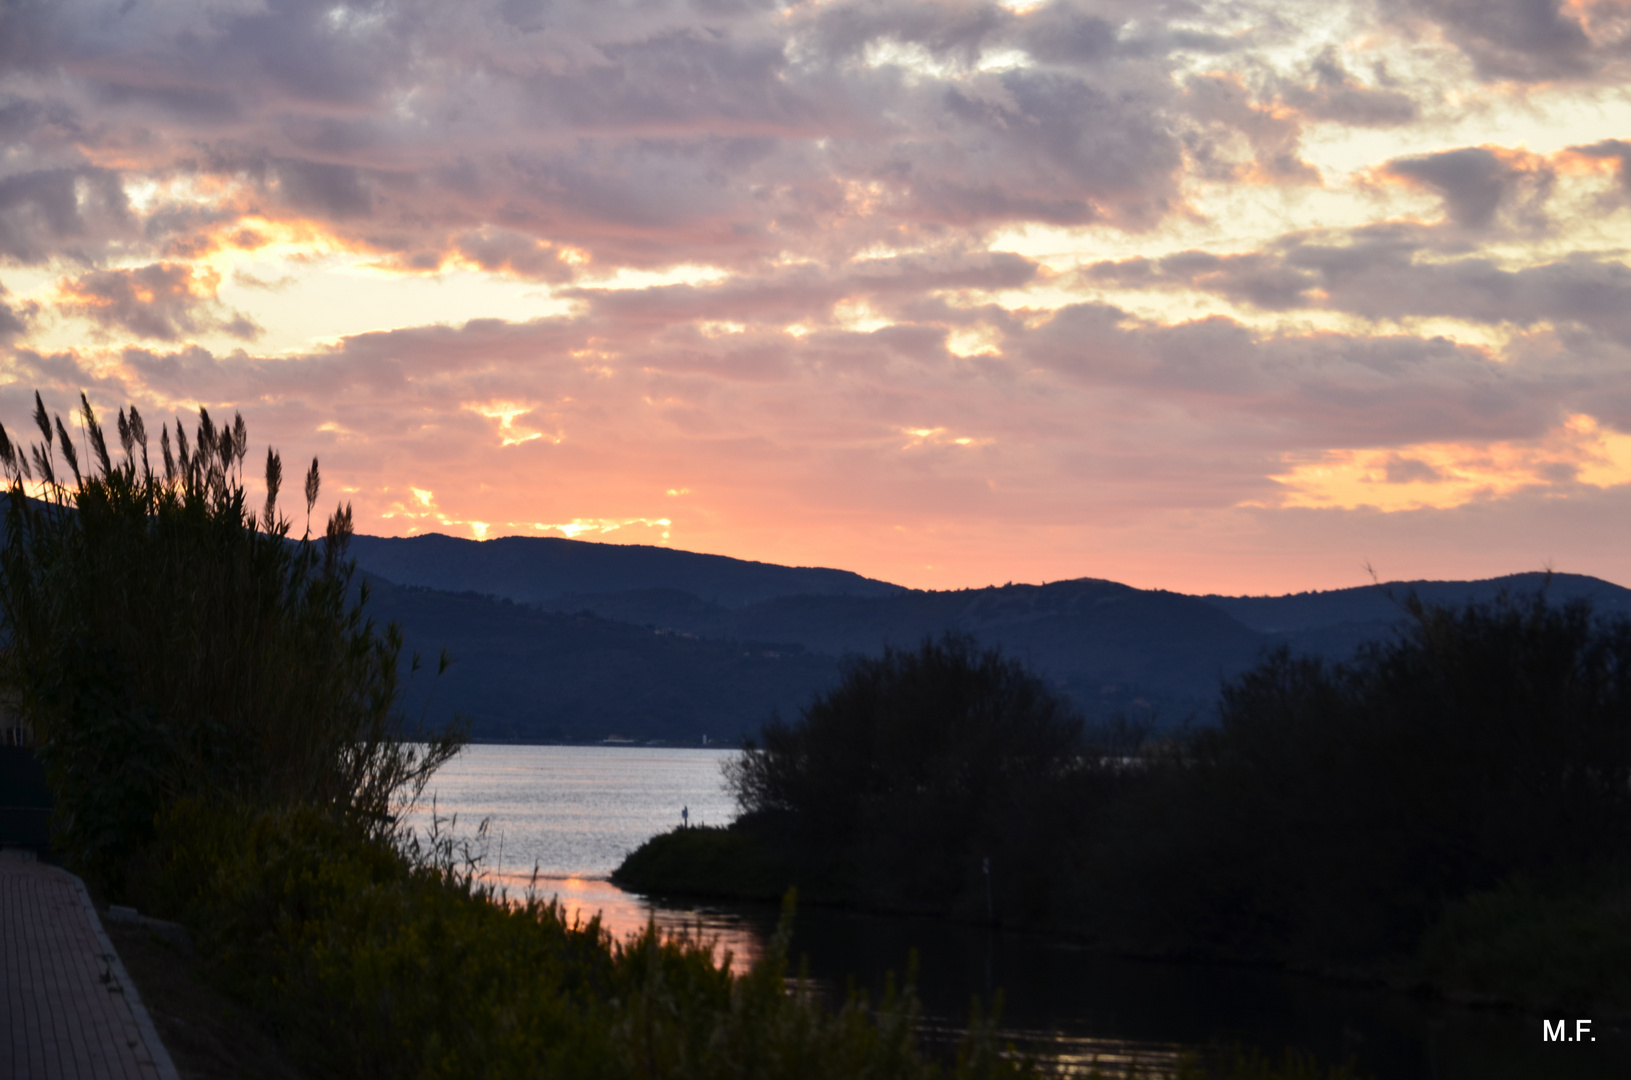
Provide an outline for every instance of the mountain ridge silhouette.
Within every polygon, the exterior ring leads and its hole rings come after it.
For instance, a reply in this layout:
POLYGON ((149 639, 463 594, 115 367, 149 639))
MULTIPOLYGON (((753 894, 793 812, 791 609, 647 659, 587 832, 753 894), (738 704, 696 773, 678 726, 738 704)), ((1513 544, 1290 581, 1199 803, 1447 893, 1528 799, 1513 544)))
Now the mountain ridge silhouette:
MULTIPOLYGON (((916 590, 826 567, 789 567, 662 548, 543 538, 476 541, 434 535, 409 539, 357 536, 351 551, 374 587, 370 614, 400 622, 409 647, 433 657, 444 644, 456 660, 426 712, 434 720, 466 713, 477 740, 600 741, 610 736, 688 745, 739 741, 776 712, 790 716, 839 677, 843 656, 914 646, 927 636, 962 632, 1023 660, 1095 722, 1121 716, 1159 728, 1211 721, 1219 687, 1275 646, 1341 661, 1363 642, 1395 632, 1406 595, 1453 605, 1545 590, 1554 601, 1589 600, 1604 615, 1631 615, 1631 590, 1587 575, 1533 572, 1475 581, 1398 582, 1273 597, 1194 596, 1092 578, 947 591, 916 590)), ((409 703, 422 708, 423 682, 409 703)))

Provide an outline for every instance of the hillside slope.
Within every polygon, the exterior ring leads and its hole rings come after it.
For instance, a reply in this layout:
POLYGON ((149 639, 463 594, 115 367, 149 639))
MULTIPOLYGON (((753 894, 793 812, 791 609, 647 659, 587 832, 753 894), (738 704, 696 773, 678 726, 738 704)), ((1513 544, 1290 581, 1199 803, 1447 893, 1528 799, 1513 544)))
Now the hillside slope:
POLYGON ((622 545, 543 537, 505 537, 481 542, 438 534, 404 538, 354 537, 350 551, 364 571, 398 584, 423 586, 453 593, 471 591, 526 602, 569 607, 572 595, 673 588, 715 604, 735 607, 779 596, 813 594, 877 596, 903 592, 901 587, 840 570, 783 566, 644 545, 622 545))
POLYGON ((367 611, 379 621, 394 620, 403 628, 406 653, 420 652, 425 667, 411 679, 406 706, 409 714, 440 725, 457 713, 471 720, 471 734, 477 741, 582 742, 617 737, 696 746, 706 734, 712 741, 737 743, 776 710, 791 714, 817 690, 836 680, 837 660, 789 644, 714 641, 612 621, 589 613, 561 614, 483 596, 397 586, 374 577, 367 611), (439 681, 433 678, 443 647, 454 661, 439 681))
POLYGON ((1474 581, 1416 581, 1383 583, 1347 589, 1269 597, 1200 597, 1245 625, 1288 643, 1296 651, 1338 658, 1350 655, 1361 643, 1388 636, 1404 616, 1404 600, 1413 595, 1427 603, 1454 606, 1491 601, 1500 595, 1527 596, 1542 591, 1552 603, 1588 600, 1600 616, 1631 616, 1631 590, 1587 575, 1530 572, 1474 581))
POLYGON ((1025 660, 1096 719, 1124 711, 1175 722, 1208 706, 1221 676, 1240 670, 1256 657, 1268 637, 1199 599, 1174 593, 1140 590, 1108 581, 1085 580, 943 592, 907 591, 884 597, 806 596, 780 597, 737 609, 697 603, 668 592, 574 598, 598 613, 636 623, 668 627, 711 639, 793 641, 815 652, 876 654, 886 645, 912 647, 927 636, 949 631, 968 633, 1025 660))
POLYGON ((1451 605, 1544 588, 1553 600, 1590 599, 1603 614, 1631 613, 1631 591, 1586 575, 1522 574, 1476 582, 1410 582, 1278 597, 1196 597, 1093 579, 939 592, 907 589, 836 570, 784 567, 654 548, 527 538, 483 542, 431 536, 403 540, 357 537, 358 564, 377 580, 374 614, 401 622, 410 645, 433 657, 445 644, 457 661, 436 692, 431 714, 467 713, 478 739, 597 741, 611 735, 694 744, 704 735, 734 741, 755 730, 775 710, 789 716, 837 678, 844 654, 872 654, 948 631, 966 633, 1022 659, 1096 722, 1122 715, 1159 725, 1211 722, 1219 687, 1275 646, 1342 660, 1362 642, 1392 634, 1407 594, 1451 605))

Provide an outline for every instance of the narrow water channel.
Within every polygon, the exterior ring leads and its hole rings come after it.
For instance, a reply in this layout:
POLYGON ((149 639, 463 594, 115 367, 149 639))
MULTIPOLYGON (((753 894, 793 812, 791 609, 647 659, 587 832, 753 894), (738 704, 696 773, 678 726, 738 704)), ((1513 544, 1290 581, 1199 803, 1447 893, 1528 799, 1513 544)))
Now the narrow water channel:
MULTIPOLYGON (((806 908, 796 917, 792 945, 794 964, 803 959, 818 990, 839 1001, 849 985, 879 997, 888 972, 901 973, 914 950, 927 1039, 955 1039, 977 999, 985 1009, 1001 990, 1003 1038, 1040 1057, 1066 1066, 1136 1059, 1160 1074, 1184 1048, 1237 1043, 1278 1056, 1288 1047, 1311 1053, 1323 1064, 1351 1061, 1377 1080, 1615 1080, 1631 1076, 1631 1030, 1596 1018, 1593 1043, 1544 1042, 1540 1018, 1516 1013, 1473 1009, 1265 969, 1157 962, 1097 955, 1063 942, 942 921, 806 908)), ((771 906, 712 904, 624 893, 604 879, 628 848, 676 823, 681 806, 711 823, 727 821, 731 809, 719 786, 720 753, 714 751, 475 746, 438 778, 437 809, 469 826, 490 817, 487 844, 491 875, 517 896, 533 881, 541 894, 557 898, 570 917, 600 916, 615 936, 631 935, 653 918, 667 931, 699 934, 744 965, 760 955, 775 928, 779 912, 771 906), (494 861, 502 837, 502 867, 494 861)))

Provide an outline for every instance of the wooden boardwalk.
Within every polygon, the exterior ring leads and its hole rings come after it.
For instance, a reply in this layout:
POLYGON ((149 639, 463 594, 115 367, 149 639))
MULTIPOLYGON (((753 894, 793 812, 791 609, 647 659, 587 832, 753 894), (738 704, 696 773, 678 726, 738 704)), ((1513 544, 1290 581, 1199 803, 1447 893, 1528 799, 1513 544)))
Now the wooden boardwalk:
POLYGON ((176 1072, 129 977, 107 937, 82 882, 66 871, 37 862, 23 852, 0 851, 0 1007, 0 1075, 20 1080, 178 1080, 176 1072))

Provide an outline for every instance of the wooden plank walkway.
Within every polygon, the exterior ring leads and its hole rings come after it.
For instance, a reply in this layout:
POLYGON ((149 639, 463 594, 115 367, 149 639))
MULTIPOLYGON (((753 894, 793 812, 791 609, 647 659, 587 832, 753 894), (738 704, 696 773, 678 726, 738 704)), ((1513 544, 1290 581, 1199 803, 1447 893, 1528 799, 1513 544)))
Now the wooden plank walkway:
POLYGON ((0 851, 0 1009, 0 1074, 20 1080, 177 1080, 177 1074, 128 975, 108 939, 81 880, 65 871, 34 861, 26 852, 0 851))

